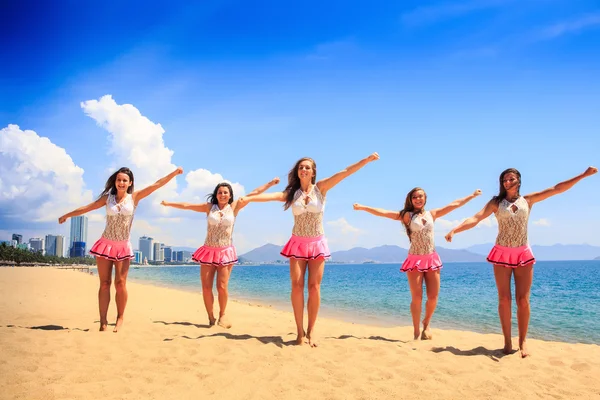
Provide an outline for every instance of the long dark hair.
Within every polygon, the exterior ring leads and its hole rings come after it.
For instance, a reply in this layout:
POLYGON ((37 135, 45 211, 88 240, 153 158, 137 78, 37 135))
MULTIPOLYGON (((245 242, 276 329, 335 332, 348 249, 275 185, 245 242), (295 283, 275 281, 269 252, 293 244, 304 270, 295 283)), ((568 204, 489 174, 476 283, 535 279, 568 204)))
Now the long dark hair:
POLYGON ((317 168, 315 161, 311 158, 307 157, 303 157, 296 162, 293 168, 289 171, 288 176, 288 183, 286 187, 283 192, 286 193, 286 200, 284 206, 285 211, 290 207, 294 200, 294 196, 296 192, 300 187, 300 179, 298 175, 298 169, 300 165, 303 161, 310 161, 314 172, 311 182, 313 185, 316 182, 317 168))
POLYGON ((405 227, 407 235, 410 242, 411 240, 410 220, 408 224, 404 224, 404 215, 407 213, 413 213, 416 211, 421 212, 425 211, 425 207, 427 199, 426 193, 421 187, 416 187, 409 191, 406 197, 404 207, 400 212, 400 218, 402 222, 405 227), (419 190, 424 192, 425 201, 422 208, 418 210, 416 210, 412 202, 412 198, 413 194, 419 190))
POLYGON ((217 184, 212 194, 207 195, 207 201, 212 204, 218 204, 217 194, 220 187, 227 187, 230 193, 230 198, 228 202, 230 205, 233 201, 234 196, 232 187, 229 183, 223 182, 218 184, 217 184))
POLYGON ((501 173, 499 179, 499 193, 497 196, 493 196, 492 201, 498 204, 506 197, 507 191, 504 186, 503 180, 505 175, 512 173, 516 175, 518 179, 517 195, 520 195, 521 178, 521 174, 517 169, 513 168, 508 168, 501 173))
POLYGON ((131 182, 131 185, 127 188, 127 193, 131 194, 134 190, 134 177, 133 173, 130 169, 126 167, 122 167, 111 175, 106 182, 105 187, 101 194, 99 195, 98 199, 102 198, 103 196, 108 194, 115 195, 117 194, 116 184, 117 174, 122 173, 128 175, 131 182))

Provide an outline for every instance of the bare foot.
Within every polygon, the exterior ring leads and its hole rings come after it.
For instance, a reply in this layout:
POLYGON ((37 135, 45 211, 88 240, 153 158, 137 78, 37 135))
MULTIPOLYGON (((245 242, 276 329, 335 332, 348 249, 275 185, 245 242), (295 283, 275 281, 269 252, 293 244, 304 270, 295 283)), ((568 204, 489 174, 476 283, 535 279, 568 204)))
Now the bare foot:
POLYGON ((508 355, 512 354, 513 350, 512 349, 512 342, 506 342, 503 349, 503 354, 508 355))
POLYGON ((433 337, 431 331, 429 327, 424 325, 424 328, 421 334, 421 340, 432 340, 433 337))
POLYGON ((209 316, 209 327, 211 327, 215 325, 216 323, 216 318, 209 316))
POLYGON ((309 330, 306 336, 309 342, 309 346, 312 347, 318 347, 318 344, 314 334, 314 328, 313 330, 309 330))
POLYGON ((102 331, 106 331, 108 326, 108 322, 101 322, 100 325, 99 331, 104 332, 102 331))
POLYGON ((300 346, 304 344, 304 340, 306 336, 306 332, 305 331, 301 331, 303 332, 297 334, 297 337, 294 343, 295 345, 300 346))
POLYGON ((123 323, 123 317, 117 317, 116 323, 114 328, 113 332, 116 333, 119 331, 123 323))
POLYGON ((414 340, 419 340, 419 339, 421 335, 420 329, 416 329, 415 331, 414 329, 414 340))
POLYGON ((525 358, 531 355, 531 354, 528 350, 527 346, 526 341, 523 341, 519 346, 522 359, 523 358, 525 358))
POLYGON ((232 325, 229 321, 227 317, 224 315, 222 316, 220 316, 220 317, 217 323, 218 323, 218 325, 224 328, 228 329, 232 327, 232 325))

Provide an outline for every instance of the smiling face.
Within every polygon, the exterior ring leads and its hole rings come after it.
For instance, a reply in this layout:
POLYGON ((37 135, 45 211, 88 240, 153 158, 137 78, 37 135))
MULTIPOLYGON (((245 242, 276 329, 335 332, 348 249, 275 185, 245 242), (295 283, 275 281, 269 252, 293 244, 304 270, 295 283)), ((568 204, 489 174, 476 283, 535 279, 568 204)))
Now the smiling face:
POLYGON ((514 173, 513 172, 509 172, 503 176, 502 183, 506 191, 509 191, 514 188, 519 186, 520 182, 520 180, 518 176, 514 173))
POLYGON ((115 183, 114 185, 116 189, 119 194, 123 194, 126 193, 133 183, 130 178, 129 175, 123 172, 119 172, 116 176, 115 183))
POLYGON ((225 205, 229 203, 230 203, 231 195, 229 188, 226 186, 220 186, 217 191, 217 200, 219 205, 225 205))
POLYGON ((419 210, 423 209, 426 203, 426 196, 425 192, 421 189, 418 189, 413 192, 411 196, 411 202, 415 210, 419 210))
POLYGON ((313 161, 309 159, 302 159, 298 164, 297 168, 298 178, 302 181, 313 181, 316 174, 316 169, 313 161))

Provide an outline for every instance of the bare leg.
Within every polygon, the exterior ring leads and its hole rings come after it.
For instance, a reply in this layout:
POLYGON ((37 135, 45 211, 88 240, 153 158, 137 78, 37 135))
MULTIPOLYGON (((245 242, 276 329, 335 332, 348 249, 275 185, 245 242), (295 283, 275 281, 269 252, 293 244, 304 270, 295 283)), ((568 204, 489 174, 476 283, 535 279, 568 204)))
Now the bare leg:
POLYGON ((422 306, 422 297, 423 273, 415 271, 410 271, 406 273, 412 297, 410 306, 413 323, 414 333, 414 338, 415 340, 419 339, 420 335, 420 318, 422 306))
POLYGON ((297 330, 297 335, 296 344, 302 346, 305 335, 303 327, 304 297, 304 284, 307 265, 307 261, 290 258, 290 269, 291 291, 291 299, 297 330))
POLYGON ((232 325, 228 318, 226 317, 225 313, 227 305, 228 299, 228 284, 230 276, 232 269, 232 265, 226 265, 228 266, 218 267, 217 270, 217 286, 219 307, 220 307, 218 324, 223 327, 229 329, 232 325))
POLYGON ((512 351, 511 324, 511 289, 510 284, 512 272, 512 268, 508 268, 500 265, 494 265, 494 272, 498 295, 498 311, 504 338, 504 354, 510 354, 512 351))
POLYGON ((212 291, 214 279, 216 271, 216 267, 209 265, 201 265, 201 277, 202 291, 204 303, 208 315, 209 321, 209 325, 212 326, 215 324, 216 320, 214 316, 214 296, 212 291))
POLYGON ((440 288, 440 270, 435 271, 431 271, 423 274, 425 282, 427 294, 426 311, 425 317, 423 321, 423 331, 420 339, 429 340, 433 338, 430 330, 430 322, 437 305, 440 288))
POLYGON ((108 324, 107 317, 107 313, 110 301, 110 290, 112 278, 112 269, 113 261, 101 257, 96 257, 97 268, 100 284, 98 294, 100 321, 100 331, 106 331, 108 324))
POLYGON ((312 347, 317 347, 317 341, 314 333, 314 329, 320 307, 321 296, 320 293, 320 288, 323 276, 325 264, 325 259, 319 259, 317 260, 312 260, 308 262, 308 299, 307 303, 308 319, 307 337, 309 341, 309 345, 312 347))
POLYGON ((522 357, 524 358, 530 355, 527 348, 526 339, 530 317, 530 294, 533 277, 533 263, 527 266, 516 268, 514 272, 515 278, 515 294, 517 306, 517 313, 519 337, 519 347, 522 357))
POLYGON ((124 313, 128 298, 128 294, 126 286, 126 281, 128 274, 130 264, 130 260, 129 259, 119 262, 115 262, 115 285, 116 293, 117 315, 117 320, 113 332, 118 332, 121 327, 123 323, 124 313))

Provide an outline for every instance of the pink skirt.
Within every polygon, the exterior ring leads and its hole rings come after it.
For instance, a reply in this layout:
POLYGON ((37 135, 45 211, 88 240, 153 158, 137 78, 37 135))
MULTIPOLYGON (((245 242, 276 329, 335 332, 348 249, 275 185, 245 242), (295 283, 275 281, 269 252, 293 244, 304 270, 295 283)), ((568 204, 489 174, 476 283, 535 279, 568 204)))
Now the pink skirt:
POLYGON ((506 247, 498 245, 495 245, 491 250, 487 258, 488 262, 510 268, 515 268, 535 263, 535 258, 529 245, 526 245, 518 247, 506 247))
POLYGON ((212 247, 204 245, 195 251, 191 259, 201 264, 216 266, 224 266, 234 264, 238 262, 236 251, 233 245, 222 247, 212 247))
POLYGON ((289 258, 305 260, 329 259, 331 255, 328 246, 327 241, 324 235, 322 235, 315 237, 303 237, 292 235, 288 242, 285 245, 280 253, 284 257, 289 258))
POLYGON ((116 241, 112 241, 102 237, 96 241, 89 252, 97 257, 102 257, 109 260, 116 261, 121 261, 127 259, 133 259, 134 255, 131 244, 129 240, 116 241))
POLYGON ((434 251, 433 253, 421 255, 409 254, 402 265, 400 272, 407 272, 412 271, 425 272, 435 271, 441 269, 442 269, 442 263, 440 258, 438 254, 434 251))

